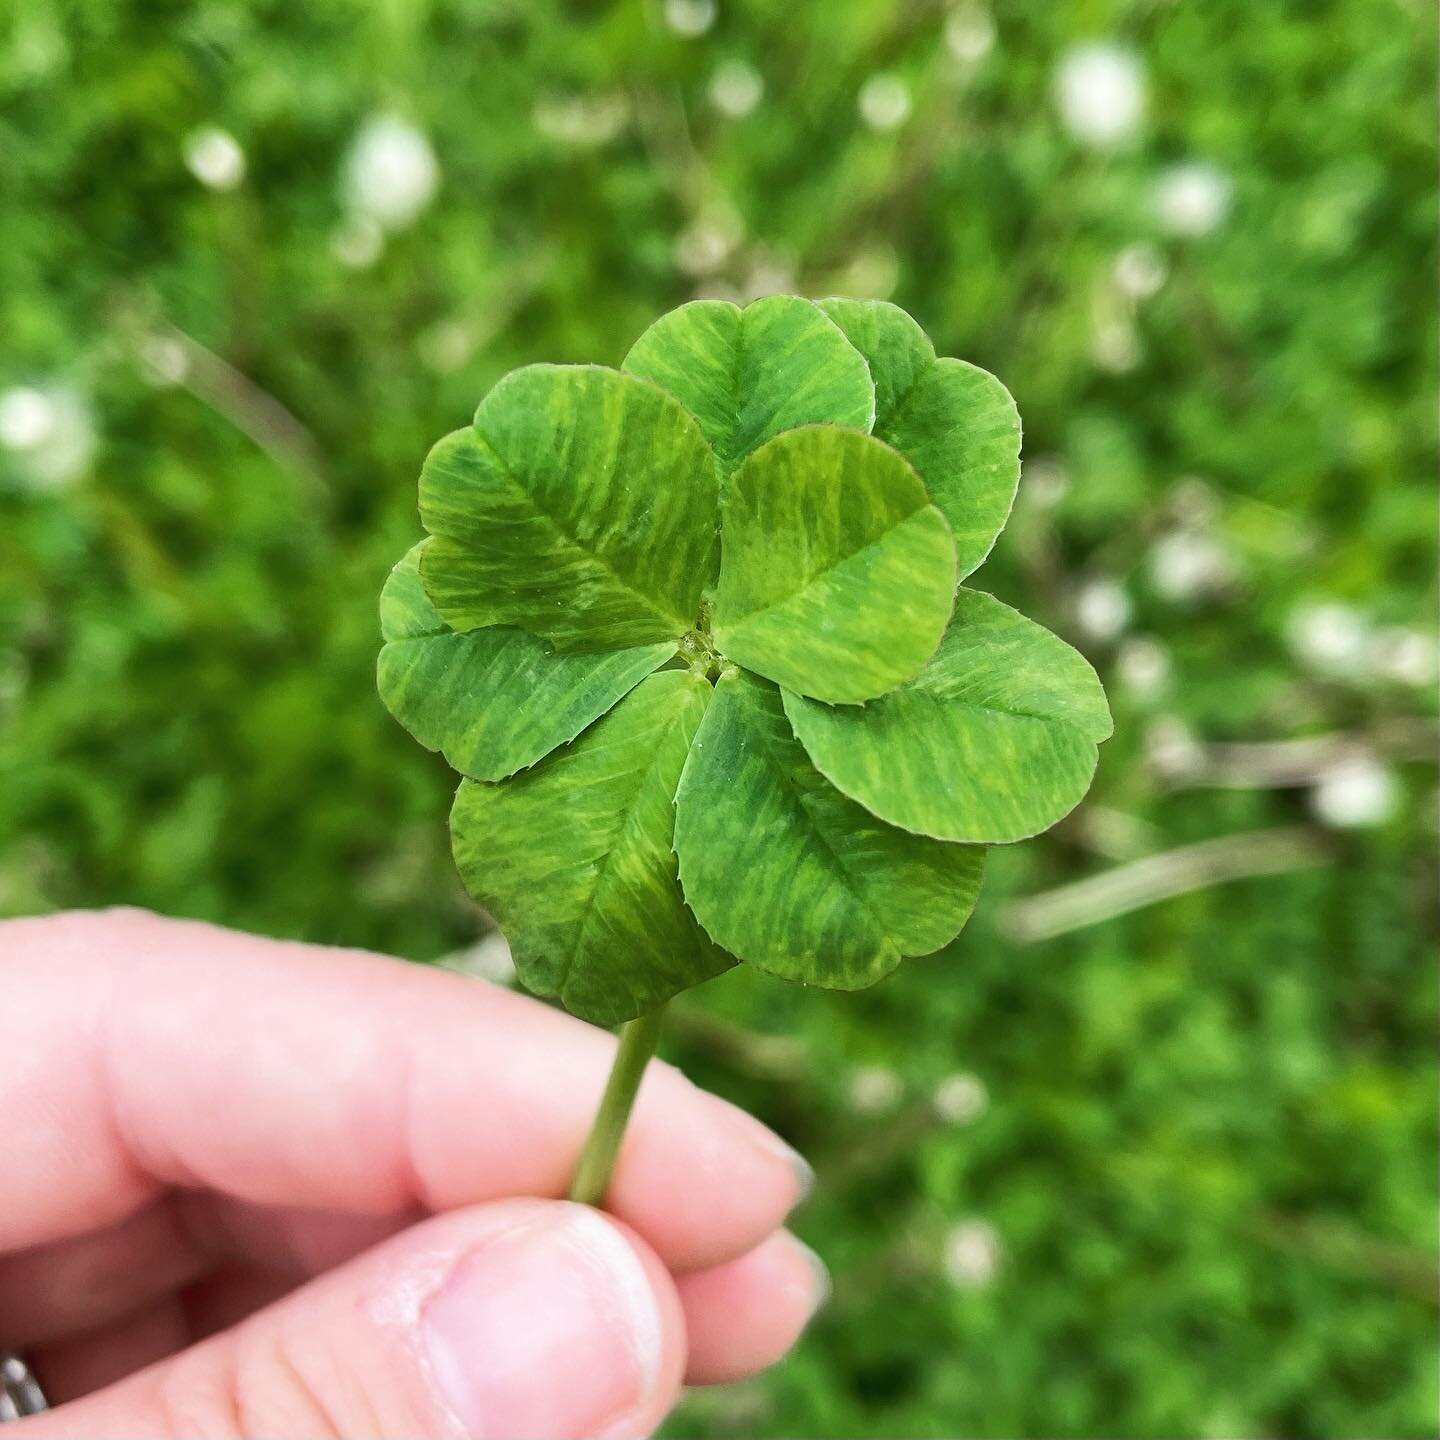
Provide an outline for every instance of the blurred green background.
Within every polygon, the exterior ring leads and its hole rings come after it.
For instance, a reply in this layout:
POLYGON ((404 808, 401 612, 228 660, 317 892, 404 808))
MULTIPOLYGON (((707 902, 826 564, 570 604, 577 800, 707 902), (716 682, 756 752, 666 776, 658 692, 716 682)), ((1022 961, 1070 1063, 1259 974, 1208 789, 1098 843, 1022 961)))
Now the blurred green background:
POLYGON ((1080 645, 1106 679, 1118 721, 1089 802, 1044 840, 995 853, 978 915, 953 948, 860 995, 807 994, 742 969, 684 998, 665 1048, 694 1075, 770 1119, 818 1164, 819 1191, 796 1224, 835 1270, 835 1300, 790 1362, 754 1382, 691 1396, 671 1432, 707 1436, 1420 1436, 1436 1432, 1434 9, 1420 0, 1019 3, 450 0, 318 4, 29 0, 0 8, 0 914, 124 901, 278 934, 376 947, 504 977, 506 955, 454 879, 443 828, 451 774, 390 721, 374 695, 375 597, 387 569, 415 537, 420 458, 507 368, 536 359, 614 363, 655 314, 696 294, 841 293, 894 297, 950 352, 995 370, 1017 397, 1026 426, 1024 479, 1012 524, 976 580, 1080 645))

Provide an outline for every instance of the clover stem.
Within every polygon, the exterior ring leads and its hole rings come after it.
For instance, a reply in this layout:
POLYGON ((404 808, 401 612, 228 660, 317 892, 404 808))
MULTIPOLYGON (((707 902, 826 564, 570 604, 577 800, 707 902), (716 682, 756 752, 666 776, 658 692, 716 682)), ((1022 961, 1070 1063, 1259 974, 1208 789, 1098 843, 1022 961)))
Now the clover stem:
POLYGON ((607 1191, 616 1158, 645 1069, 657 1046, 664 1008, 663 1004, 656 1009, 621 1026, 619 1043, 603 1095, 583 1148, 567 1197, 579 1203, 599 1205, 607 1191))

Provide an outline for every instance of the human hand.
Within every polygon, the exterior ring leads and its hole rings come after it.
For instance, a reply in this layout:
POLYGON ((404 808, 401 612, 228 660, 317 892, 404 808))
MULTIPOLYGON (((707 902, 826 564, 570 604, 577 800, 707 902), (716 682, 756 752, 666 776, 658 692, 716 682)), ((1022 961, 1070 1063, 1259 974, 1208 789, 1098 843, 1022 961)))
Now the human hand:
POLYGON ((368 954, 267 940, 130 910, 0 922, 4 1010, 0 1025, 0 1346, 23 1352, 57 1409, 14 1424, 13 1436, 371 1436, 600 1437, 649 1433, 688 1383, 736 1379, 775 1361, 791 1346, 824 1294, 823 1269, 780 1224, 805 1191, 805 1165, 765 1127, 657 1062, 646 1075, 603 1213, 561 1201, 610 1064, 612 1038, 532 1000, 473 980, 368 954))

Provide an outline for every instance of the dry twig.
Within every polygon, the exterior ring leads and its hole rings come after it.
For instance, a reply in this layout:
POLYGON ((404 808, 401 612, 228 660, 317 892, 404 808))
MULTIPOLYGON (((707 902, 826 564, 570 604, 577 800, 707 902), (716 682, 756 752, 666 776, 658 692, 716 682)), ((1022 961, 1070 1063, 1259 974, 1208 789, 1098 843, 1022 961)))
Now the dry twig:
POLYGON ((1225 882, 1313 867, 1327 863, 1331 856, 1320 831, 1296 825, 1256 831, 1209 840, 1153 855, 1009 904, 998 917, 1001 930, 1016 942, 1031 943, 1056 937, 1174 897, 1225 882))

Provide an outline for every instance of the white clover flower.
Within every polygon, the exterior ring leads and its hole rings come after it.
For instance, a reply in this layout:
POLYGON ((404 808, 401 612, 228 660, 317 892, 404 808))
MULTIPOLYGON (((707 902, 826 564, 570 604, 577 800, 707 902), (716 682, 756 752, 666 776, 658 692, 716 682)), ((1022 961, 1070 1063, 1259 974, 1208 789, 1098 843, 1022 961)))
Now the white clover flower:
POLYGON ((351 213, 336 228, 329 239, 332 253, 341 264, 350 269, 365 269, 375 264, 383 252, 385 241, 384 231, 378 221, 369 215, 351 213))
POLYGON ((1322 602, 1303 605, 1291 613, 1286 626, 1286 639, 1293 654, 1312 669, 1329 675, 1342 676, 1355 674, 1363 668, 1370 635, 1370 626, 1361 614, 1351 606, 1338 602, 1322 602))
POLYGON ((965 1289, 979 1289, 988 1286, 994 1279, 1002 1258, 1002 1247, 998 1233, 990 1223, 981 1219, 968 1219, 953 1226, 946 1237, 944 1249, 944 1268, 947 1278, 958 1287, 965 1289))
POLYGON ((423 363, 432 371, 439 374, 450 374, 460 369, 474 353, 476 341, 472 328, 460 319, 450 318, 438 321, 423 330, 417 339, 417 350, 423 363))
POLYGON ((903 1089, 899 1076, 892 1070, 881 1066, 871 1065, 857 1068, 850 1077, 849 1099, 852 1109, 863 1114, 876 1114, 893 1108, 902 1096, 903 1089))
POLYGON ((877 131, 891 131, 903 125, 911 113, 912 103, 909 86, 901 77, 889 72, 880 72, 869 77, 861 87, 856 101, 859 113, 866 126, 877 131))
POLYGON ((1109 577, 1097 577, 1084 583, 1077 592, 1074 601, 1074 614, 1077 625, 1090 638, 1100 641, 1113 640, 1127 628, 1132 614, 1131 600, 1122 585, 1109 577))
POLYGON ((794 264, 781 257, 761 255, 754 260, 739 290, 739 303, 746 304, 755 299, 774 294, 788 294, 796 291, 798 284, 794 264))
POLYGON ((1371 650, 1371 667, 1377 675, 1393 682, 1418 688, 1429 688, 1435 683, 1440 667, 1440 656, 1437 652, 1437 641, 1434 633, 1403 627, 1386 627, 1375 634, 1371 650))
POLYGON ((55 423, 54 407, 48 395, 42 390, 27 386, 19 386, 0 393, 0 444, 13 451, 31 451, 44 444, 53 431, 55 423))
POLYGON ((34 489, 60 488, 83 475, 93 458, 96 440, 90 409, 84 398, 70 386, 54 384, 43 387, 18 386, 0 394, 0 443, 15 455, 16 471, 34 489))
POLYGON ((1141 360, 1139 340, 1133 327, 1125 320, 1108 320, 1096 325, 1092 338, 1092 356, 1099 367, 1111 373, 1123 374, 1134 370, 1141 360))
POLYGON ((1216 537, 1202 531, 1181 528, 1159 539, 1150 552, 1149 568, 1156 591, 1169 600, 1181 603, 1197 601, 1222 590, 1234 580, 1236 573, 1235 561, 1227 547, 1216 537))
POLYGON ((697 277, 712 274, 723 266, 733 247, 733 236, 722 227, 704 222, 697 222, 678 235, 673 246, 677 266, 687 274, 697 277))
POLYGON ((1145 79, 1139 58, 1130 50, 1106 41, 1081 45, 1067 52, 1062 58, 1055 77, 1055 97, 1063 123, 1075 139, 1097 148, 1110 148, 1123 142, 1138 129, 1145 109, 1145 79))
POLYGON ((759 105, 764 93, 764 82, 758 71, 752 66, 742 61, 732 60, 719 65, 711 77, 708 92, 712 105, 723 114, 732 118, 741 118, 749 114, 759 105))
POLYGON ((1158 292, 1169 276, 1164 259, 1155 247, 1147 244, 1137 243, 1127 247, 1116 256, 1112 268, 1112 276, 1117 289, 1128 298, 1136 300, 1149 298, 1158 292))
POLYGON ((58 387, 51 393, 55 416, 54 430, 48 440, 31 455, 31 467, 36 483, 44 487, 63 486, 80 477, 89 469, 96 446, 96 433, 90 406, 78 392, 67 387, 58 387))
POLYGON ((945 43, 952 56, 963 65, 971 66, 979 64, 990 52, 996 39, 995 24, 988 10, 978 4, 963 4, 950 15, 944 27, 945 43))
POLYGON ((1178 479, 1166 497, 1169 511, 1181 525, 1193 528, 1213 525, 1220 516, 1221 506, 1213 486, 1201 476, 1188 475, 1178 479))
POLYGON ((1143 702, 1156 699, 1168 688, 1172 668, 1168 652, 1157 640, 1148 636, 1135 636, 1124 641, 1116 655, 1116 672, 1120 683, 1135 699, 1143 702))
POLYGON ((1155 190, 1155 211, 1161 226, 1171 234, 1182 237, 1200 237, 1214 230, 1224 221, 1230 208, 1232 188, 1229 178, 1208 162, 1191 162, 1173 167, 1161 176, 1155 190))
POLYGON ((415 125, 396 115, 382 114, 369 119, 357 134, 346 161, 344 180, 345 197, 354 214, 371 218, 385 229, 400 229, 410 225, 429 204, 440 182, 439 164, 426 136, 415 125))
POLYGON ((1380 825, 1392 817, 1398 806, 1400 797, 1399 788, 1391 772, 1370 755, 1356 754, 1338 761, 1321 779, 1311 792, 1311 805, 1315 814, 1324 823, 1335 828, 1354 828, 1380 825))
POLYGON ((856 253, 844 268, 837 288, 840 293, 858 298, 888 299, 894 292, 899 280, 900 268, 899 256, 891 245, 880 242, 866 247, 856 253))
POLYGON ((967 1072, 958 1072, 943 1079, 936 1088, 933 1098, 934 1109, 942 1119, 955 1124, 965 1124, 979 1117, 989 1105, 988 1089, 979 1077, 967 1072))
POLYGON ((713 25, 717 17, 717 6, 714 0, 665 0, 663 11, 665 23, 672 32, 684 38, 698 38, 707 32, 713 25))
POLYGON ((1022 462, 1022 473, 1020 485, 1020 496, 1039 509, 1051 509, 1061 501, 1069 488, 1069 475, 1062 461, 1055 455, 1040 455, 1022 462))
POLYGON ((185 164, 197 180, 209 188, 220 191, 231 191, 242 182, 246 169, 245 155, 237 140, 228 132, 213 125, 193 130, 184 138, 183 151, 185 164))
POLYGON ((611 141, 624 129, 630 118, 631 110, 627 98, 619 93, 593 96, 577 95, 548 96, 536 101, 531 117, 538 132, 552 140, 579 148, 596 148, 611 141))

